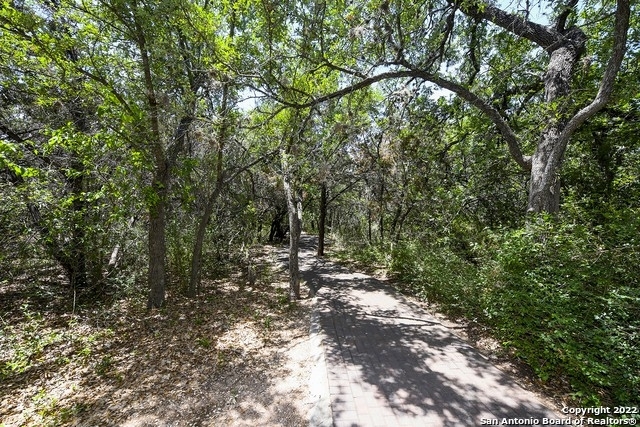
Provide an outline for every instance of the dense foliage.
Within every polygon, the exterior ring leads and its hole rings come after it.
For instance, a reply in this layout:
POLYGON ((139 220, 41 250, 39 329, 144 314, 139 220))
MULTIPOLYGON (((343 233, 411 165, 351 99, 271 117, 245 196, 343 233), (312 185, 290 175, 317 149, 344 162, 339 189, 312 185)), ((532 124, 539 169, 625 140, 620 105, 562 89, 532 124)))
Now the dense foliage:
MULTIPOLYGON (((233 272, 253 282, 256 271, 248 248, 255 243, 291 240, 289 299, 300 297, 296 257, 299 228, 331 235, 368 263, 383 263, 417 295, 437 303, 446 311, 483 323, 542 380, 566 385, 572 397, 583 404, 640 405, 639 325, 640 313, 640 172, 640 27, 636 2, 518 2, 502 12, 494 2, 431 0, 338 1, 168 0, 161 3, 129 0, 76 1, 0 0, 0 295, 13 292, 17 282, 39 281, 66 291, 69 311, 146 288, 148 309, 165 306, 167 292, 197 297, 212 278, 233 272)), ((17 361, 3 361, 3 375, 11 374, 17 361)), ((37 328, 39 316, 29 311, 30 322, 37 328)))
POLYGON ((391 253, 390 268, 402 282, 409 284, 413 292, 428 300, 436 302, 449 313, 489 326, 502 343, 528 364, 543 381, 552 379, 557 386, 566 381, 573 397, 589 405, 612 404, 637 405, 640 389, 639 364, 636 356, 639 346, 639 274, 628 266, 637 264, 640 254, 637 231, 639 225, 635 212, 622 215, 603 229, 595 230, 584 225, 576 217, 541 218, 523 228, 486 233, 484 244, 476 248, 478 257, 471 262, 464 259, 447 245, 402 241, 391 253))

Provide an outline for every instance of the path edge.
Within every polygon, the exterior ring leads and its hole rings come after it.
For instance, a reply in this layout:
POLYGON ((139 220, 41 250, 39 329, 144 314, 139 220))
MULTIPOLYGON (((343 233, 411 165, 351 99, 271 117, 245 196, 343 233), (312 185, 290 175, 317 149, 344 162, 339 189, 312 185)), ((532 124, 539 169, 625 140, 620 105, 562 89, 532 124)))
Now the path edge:
POLYGON ((315 402, 309 412, 309 427, 333 427, 333 416, 331 408, 331 402, 328 378, 328 374, 324 348, 324 341, 326 337, 322 330, 320 323, 319 301, 316 295, 314 302, 310 319, 310 324, 309 331, 313 363, 314 364, 310 374, 309 385, 310 393, 312 398, 315 402))

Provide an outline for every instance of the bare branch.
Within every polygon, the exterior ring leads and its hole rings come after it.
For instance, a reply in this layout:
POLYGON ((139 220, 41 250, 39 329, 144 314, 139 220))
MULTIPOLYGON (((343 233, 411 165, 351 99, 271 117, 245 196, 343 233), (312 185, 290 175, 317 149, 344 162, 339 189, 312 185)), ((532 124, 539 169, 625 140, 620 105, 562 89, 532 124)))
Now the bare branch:
POLYGON ((290 107, 303 109, 311 107, 324 102, 344 96, 370 86, 380 81, 408 77, 415 77, 415 72, 411 70, 402 70, 398 71, 392 71, 379 74, 363 79, 356 83, 331 93, 313 99, 305 103, 300 104, 277 100, 282 104, 290 107))
POLYGON ((326 203, 327 206, 342 195, 353 187, 359 182, 363 180, 363 177, 356 177, 356 179, 347 185, 341 190, 328 200, 326 203))
POLYGON ((82 74, 96 82, 100 84, 116 98, 120 104, 126 111, 130 115, 134 116, 135 114, 129 104, 126 100, 123 95, 116 90, 115 85, 108 81, 104 76, 93 73, 79 66, 74 66, 73 69, 78 72, 82 74))
POLYGON ((334 64, 327 59, 323 57, 323 62, 316 68, 319 69, 325 67, 331 70, 338 71, 343 73, 349 75, 355 76, 361 78, 366 78, 366 75, 361 72, 354 70, 349 69, 334 64))
POLYGON ((21 144, 25 142, 27 141, 21 137, 18 133, 14 131, 6 125, 2 123, 0 123, 0 132, 4 133, 7 137, 17 143, 21 144))

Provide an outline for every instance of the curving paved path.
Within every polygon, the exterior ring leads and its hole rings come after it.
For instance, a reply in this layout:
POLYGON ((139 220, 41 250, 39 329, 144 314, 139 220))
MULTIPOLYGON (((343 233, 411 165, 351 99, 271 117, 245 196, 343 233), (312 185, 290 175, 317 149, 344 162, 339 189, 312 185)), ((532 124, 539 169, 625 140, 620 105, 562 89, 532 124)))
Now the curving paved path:
POLYGON ((317 301, 312 330, 322 343, 320 355, 327 369, 315 373, 315 382, 327 384, 311 419, 311 426, 358 427, 418 426, 423 427, 488 425, 496 421, 501 424, 506 419, 513 425, 532 424, 533 419, 543 425, 544 419, 559 419, 558 414, 546 407, 531 393, 518 386, 511 377, 498 369, 472 347, 456 336, 436 319, 378 280, 315 257, 315 237, 302 235, 300 261, 302 277, 316 294, 317 301))

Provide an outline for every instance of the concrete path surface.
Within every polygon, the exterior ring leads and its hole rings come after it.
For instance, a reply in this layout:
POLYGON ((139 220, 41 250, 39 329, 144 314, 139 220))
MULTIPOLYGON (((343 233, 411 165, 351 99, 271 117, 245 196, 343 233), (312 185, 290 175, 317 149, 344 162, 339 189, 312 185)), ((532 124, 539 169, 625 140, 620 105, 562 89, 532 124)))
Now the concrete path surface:
POLYGON ((315 258, 315 237, 303 235, 300 253, 301 278, 316 292, 317 303, 313 328, 321 340, 326 370, 317 380, 326 383, 325 399, 327 408, 316 412, 311 421, 312 426, 384 427, 405 426, 435 427, 442 426, 477 426, 495 423, 513 425, 530 425, 537 421, 541 425, 548 419, 560 419, 559 415, 539 402, 534 395, 518 386, 512 378, 492 365, 487 359, 444 326, 435 318, 380 281, 366 275, 352 272, 336 264, 315 258))

